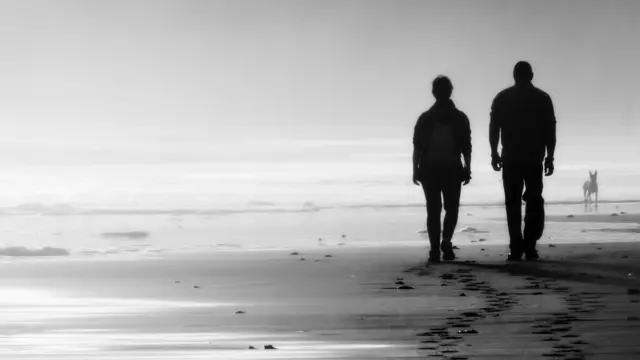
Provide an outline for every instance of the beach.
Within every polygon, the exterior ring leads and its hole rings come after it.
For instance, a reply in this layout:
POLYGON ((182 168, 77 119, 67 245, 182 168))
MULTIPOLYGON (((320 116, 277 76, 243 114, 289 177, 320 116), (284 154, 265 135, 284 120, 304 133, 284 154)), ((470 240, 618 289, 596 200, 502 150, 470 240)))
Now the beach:
MULTIPOLYGON (((165 239, 152 228, 147 238, 137 233, 120 241, 104 236, 97 241, 126 243, 111 252, 76 248, 61 240, 50 247, 68 250, 69 256, 4 256, 0 264, 1 322, 0 355, 4 358, 49 359, 116 359, 358 359, 388 358, 401 359, 433 357, 456 359, 634 359, 640 356, 640 348, 634 340, 640 329, 640 264, 640 249, 634 235, 639 218, 636 204, 602 204, 596 212, 581 211, 581 206, 548 206, 547 232, 539 244, 540 262, 505 263, 506 245, 502 207, 464 207, 454 242, 459 248, 457 261, 439 264, 426 264, 428 243, 419 226, 423 219, 419 208, 351 210, 346 221, 344 213, 305 213, 289 215, 309 218, 323 229, 290 229, 292 241, 277 240, 266 225, 261 229, 265 242, 251 246, 251 242, 212 240, 208 245, 192 241, 175 248, 162 248, 165 239), (124 250, 142 244, 162 250, 154 252, 124 250), (371 226, 377 233, 363 225, 378 217, 389 222, 371 226), (309 234, 305 239, 297 236, 296 231, 309 234), (340 218, 352 227, 341 226, 340 218), (407 231, 413 223, 417 229, 407 231)), ((185 215, 180 222, 187 234, 194 220, 185 215)), ((134 228, 111 228, 111 235, 131 232, 134 228)), ((279 215, 279 221, 295 221, 279 215)))

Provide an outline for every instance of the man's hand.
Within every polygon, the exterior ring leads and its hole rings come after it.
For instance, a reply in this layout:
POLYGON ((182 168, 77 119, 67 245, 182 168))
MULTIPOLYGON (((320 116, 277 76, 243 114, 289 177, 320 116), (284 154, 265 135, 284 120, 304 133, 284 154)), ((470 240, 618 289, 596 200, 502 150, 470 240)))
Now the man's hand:
POLYGON ((416 170, 414 170, 413 175, 413 182, 416 186, 420 186, 419 178, 418 173, 418 171, 416 170))
POLYGON ((470 169, 465 167, 463 170, 463 175, 462 179, 463 185, 464 186, 469 184, 471 179, 471 173, 470 169))
POLYGON ((502 168, 502 160, 499 155, 495 154, 497 155, 492 155, 492 157, 491 164, 495 172, 496 171, 500 171, 502 168))
POLYGON ((554 173, 554 169, 553 158, 546 158, 544 164, 544 168, 545 176, 550 176, 554 173))

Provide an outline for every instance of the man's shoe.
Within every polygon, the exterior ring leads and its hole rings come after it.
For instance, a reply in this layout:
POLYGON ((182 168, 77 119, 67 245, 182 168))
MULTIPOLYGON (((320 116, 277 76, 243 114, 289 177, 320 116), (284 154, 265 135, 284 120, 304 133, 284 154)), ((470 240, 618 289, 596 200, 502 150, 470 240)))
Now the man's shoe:
POLYGON ((524 255, 520 252, 512 252, 511 254, 510 252, 506 260, 509 261, 521 261, 522 259, 522 255, 524 255))
POLYGON ((525 252, 525 259, 529 261, 533 261, 539 259, 539 255, 537 250, 535 249, 530 249, 526 251, 525 252))
POLYGON ((454 252, 451 248, 450 250, 444 250, 443 253, 443 257, 442 255, 443 260, 450 261, 456 260, 455 259, 456 257, 454 252))

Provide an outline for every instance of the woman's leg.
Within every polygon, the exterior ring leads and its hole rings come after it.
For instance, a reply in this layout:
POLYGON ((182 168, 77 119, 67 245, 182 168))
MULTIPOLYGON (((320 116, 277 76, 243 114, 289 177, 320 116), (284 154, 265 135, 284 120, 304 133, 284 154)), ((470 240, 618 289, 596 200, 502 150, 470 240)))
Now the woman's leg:
POLYGON ((440 177, 432 172, 428 172, 423 178, 422 183, 423 190, 425 195, 427 216, 426 226, 429 237, 432 253, 439 253, 440 243, 440 237, 441 227, 440 220, 442 208, 442 203, 441 196, 442 190, 440 184, 440 177))
POLYGON ((443 223, 442 242, 442 250, 447 251, 452 251, 452 242, 451 242, 458 220, 460 202, 461 190, 462 185, 459 177, 452 174, 443 178, 447 179, 443 187, 443 195, 445 215, 443 223))

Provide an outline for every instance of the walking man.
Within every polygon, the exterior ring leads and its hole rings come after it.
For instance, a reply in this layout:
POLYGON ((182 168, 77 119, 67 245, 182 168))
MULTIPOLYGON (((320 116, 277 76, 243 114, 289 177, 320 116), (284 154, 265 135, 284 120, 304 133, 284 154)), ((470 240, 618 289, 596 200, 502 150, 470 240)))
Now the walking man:
POLYGON ((530 63, 520 61, 515 66, 513 72, 515 84, 497 94, 492 103, 490 121, 490 141, 493 170, 502 172, 510 245, 510 253, 507 260, 512 261, 522 260, 523 253, 528 261, 538 259, 536 244, 542 235, 545 221, 543 191, 543 171, 546 176, 551 176, 554 171, 554 155, 556 144, 556 120, 550 95, 532 85, 533 73, 530 63), (521 208, 523 199, 526 205, 523 233, 521 208), (499 138, 502 144, 502 153, 498 152, 499 138))
POLYGON ((432 82, 432 93, 435 98, 435 102, 431 108, 419 117, 414 129, 413 142, 413 181, 415 185, 422 185, 426 200, 427 220, 427 230, 430 241, 429 262, 440 262, 441 252, 443 260, 455 260, 455 254, 453 250, 452 239, 455 228, 457 224, 462 182, 466 186, 471 178, 471 133, 469 120, 463 112, 457 109, 451 98, 453 87, 450 79, 444 76, 438 76, 432 82), (440 221, 444 199, 445 220, 441 226, 440 221), (442 227, 442 244, 440 240, 441 228, 442 227), (464 159, 464 166, 461 160, 461 155, 464 159))

